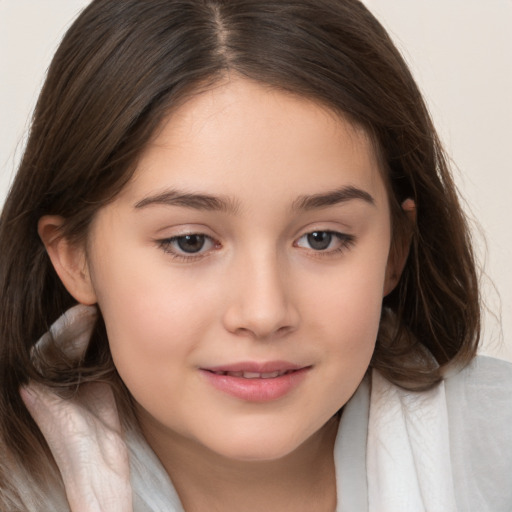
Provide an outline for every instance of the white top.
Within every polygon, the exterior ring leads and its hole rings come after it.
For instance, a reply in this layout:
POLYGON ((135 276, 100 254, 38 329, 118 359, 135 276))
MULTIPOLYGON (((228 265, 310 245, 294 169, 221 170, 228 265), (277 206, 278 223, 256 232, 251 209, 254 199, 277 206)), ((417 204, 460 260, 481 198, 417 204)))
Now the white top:
MULTIPOLYGON (((506 362, 486 357, 477 357, 467 369, 445 379, 444 386, 447 420, 445 451, 442 456, 451 468, 449 479, 455 502, 453 509, 462 512, 510 512, 512 508, 512 365, 506 362)), ((405 392, 399 389, 402 407, 405 400, 416 402, 417 410, 402 411, 404 415, 414 414, 421 424, 408 431, 398 431, 404 438, 390 441, 383 451, 388 455, 386 462, 389 466, 379 477, 390 475, 395 486, 391 491, 395 493, 395 508, 388 508, 375 502, 370 509, 369 500, 368 477, 371 470, 368 466, 371 459, 372 438, 369 434, 375 388, 370 392, 368 382, 363 382, 344 410, 335 448, 338 492, 338 512, 365 512, 369 511, 390 512, 425 510, 429 512, 447 512, 446 504, 442 509, 433 505, 409 504, 411 489, 397 489, 401 481, 411 483, 411 476, 421 473, 425 466, 432 462, 433 454, 424 452, 441 440, 441 434, 432 430, 432 418, 428 418, 428 411, 422 410, 422 393, 405 392), (425 449, 421 456, 421 464, 411 471, 397 441, 401 441, 425 449)), ((433 501, 448 477, 444 476, 431 482, 430 494, 423 487, 420 491, 421 502, 433 501)), ((440 463, 438 468, 432 466, 430 477, 436 479, 436 473, 448 465, 440 463)), ((429 482, 419 482, 425 486, 429 482)))

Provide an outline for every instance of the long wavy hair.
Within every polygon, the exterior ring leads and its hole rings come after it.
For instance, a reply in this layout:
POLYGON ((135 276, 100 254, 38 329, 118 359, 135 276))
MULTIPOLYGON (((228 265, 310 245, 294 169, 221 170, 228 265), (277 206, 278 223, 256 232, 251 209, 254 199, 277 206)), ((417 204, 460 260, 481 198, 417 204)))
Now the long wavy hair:
POLYGON ((228 71, 319 102, 365 129, 377 150, 389 192, 395 250, 407 236, 411 241, 410 253, 397 288, 383 300, 381 327, 371 365, 393 382, 412 389, 427 388, 439 381, 446 364, 466 365, 475 354, 480 332, 479 292, 470 235, 443 152, 424 101, 404 61, 381 25, 359 0, 94 0, 80 15, 64 37, 50 67, 35 110, 26 150, 0 218, 0 441, 6 452, 0 458, 0 505, 9 510, 37 510, 37 497, 62 485, 47 446, 19 397, 19 387, 30 379, 63 389, 91 380, 109 380, 121 398, 123 390, 110 356, 104 325, 100 315, 86 356, 80 365, 64 361, 47 373, 32 364, 29 351, 35 342, 74 301, 58 279, 37 232, 37 220, 48 213, 65 218, 62 235, 77 243, 84 241, 95 213, 114 198, 131 178, 141 151, 169 111, 219 81, 228 71), (412 226, 400 205, 409 197, 416 203, 416 223, 412 226), (26 482, 30 500, 20 490, 21 480, 26 482))

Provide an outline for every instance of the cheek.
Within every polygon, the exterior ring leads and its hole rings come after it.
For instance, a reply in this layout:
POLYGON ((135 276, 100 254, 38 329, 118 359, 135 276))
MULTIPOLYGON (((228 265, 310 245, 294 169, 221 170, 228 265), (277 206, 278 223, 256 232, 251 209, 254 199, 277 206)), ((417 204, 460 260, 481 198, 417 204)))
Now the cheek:
POLYGON ((325 274, 318 283, 318 277, 308 285, 310 290, 315 290, 314 294, 309 295, 307 308, 312 311, 319 320, 319 329, 322 325, 332 333, 338 333, 339 338, 349 345, 353 344, 357 347, 362 342, 366 340, 375 341, 380 319, 386 271, 386 262, 381 249, 379 258, 366 257, 357 254, 345 265, 336 270, 331 274, 325 274))
POLYGON ((318 343, 329 356, 328 371, 333 401, 341 404, 345 403, 355 390, 367 369, 373 353, 380 323, 386 263, 382 257, 370 265, 362 258, 358 258, 357 263, 353 262, 335 276, 326 277, 322 291, 316 286, 317 293, 309 298, 309 309, 315 312, 311 329, 317 336, 318 343))
POLYGON ((365 290, 358 286, 353 287, 346 283, 343 290, 333 293, 320 314, 317 329, 323 333, 323 338, 330 341, 329 349, 338 365, 343 366, 344 375, 350 375, 354 370, 358 376, 364 373, 373 353, 380 321, 382 300, 381 296, 374 288, 365 290))
POLYGON ((211 301, 197 299, 202 296, 200 283, 192 280, 185 281, 175 274, 171 275, 168 266, 148 261, 133 250, 128 258, 111 250, 108 258, 97 255, 97 259, 101 258, 102 265, 96 265, 93 279, 99 306, 105 322, 111 352, 117 370, 129 388, 149 385, 156 381, 167 382, 172 368, 182 364, 186 357, 195 350, 205 326, 212 322, 211 301))
POLYGON ((110 349, 115 366, 121 378, 137 402, 157 411, 162 407, 161 400, 174 402, 186 393, 188 382, 182 378, 185 372, 190 373, 193 356, 202 336, 202 327, 193 319, 199 316, 206 316, 208 312, 202 311, 196 300, 192 302, 181 296, 179 301, 171 299, 173 294, 153 290, 151 294, 144 293, 147 289, 136 296, 117 301, 117 307, 109 304, 104 314, 110 349))
POLYGON ((194 341, 194 333, 200 330, 205 319, 209 317, 207 306, 204 301, 199 301, 196 293, 188 289, 185 293, 176 290, 173 285, 162 282, 156 283, 153 287, 147 280, 142 279, 134 294, 124 292, 124 285, 118 288, 120 294, 110 293, 99 297, 99 305, 104 315, 112 350, 128 350, 128 346, 135 351, 139 350, 146 355, 154 354, 156 357, 160 351, 179 350, 180 346, 179 340, 186 339, 191 340, 188 347, 182 346, 183 350, 192 348, 194 341))

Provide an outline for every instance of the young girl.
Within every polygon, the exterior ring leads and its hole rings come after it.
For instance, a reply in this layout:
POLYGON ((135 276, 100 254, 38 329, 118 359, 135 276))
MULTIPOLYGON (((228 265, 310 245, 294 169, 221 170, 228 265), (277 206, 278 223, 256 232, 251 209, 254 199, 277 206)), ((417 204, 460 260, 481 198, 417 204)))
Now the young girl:
POLYGON ((2 214, 0 228, 0 391, 0 510, 5 511, 355 511, 506 511, 512 507, 511 371, 509 364, 475 356, 479 337, 479 293, 469 234, 440 145, 422 99, 403 60, 376 19, 357 0, 94 0, 70 28, 55 56, 38 103, 25 154, 2 214))

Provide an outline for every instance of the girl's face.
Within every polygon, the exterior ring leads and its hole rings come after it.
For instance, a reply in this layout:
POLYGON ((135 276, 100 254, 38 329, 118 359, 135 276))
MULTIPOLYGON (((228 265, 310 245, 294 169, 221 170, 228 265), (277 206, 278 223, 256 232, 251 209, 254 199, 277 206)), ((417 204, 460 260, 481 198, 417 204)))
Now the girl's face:
POLYGON ((388 262, 390 243, 390 215, 386 191, 372 146, 365 134, 325 108, 310 101, 236 77, 190 100, 170 115, 143 154, 133 179, 115 200, 99 212, 92 224, 87 252, 88 277, 92 300, 97 300, 105 320, 112 355, 118 371, 135 400, 142 429, 165 442, 183 442, 237 460, 273 460, 292 452, 321 428, 351 397, 368 367, 377 334, 383 297, 393 287, 395 271, 388 262))

